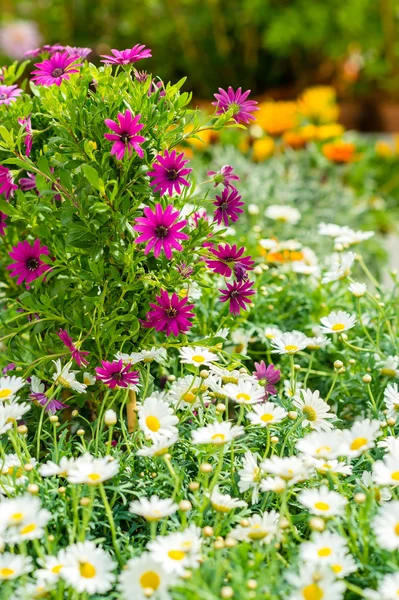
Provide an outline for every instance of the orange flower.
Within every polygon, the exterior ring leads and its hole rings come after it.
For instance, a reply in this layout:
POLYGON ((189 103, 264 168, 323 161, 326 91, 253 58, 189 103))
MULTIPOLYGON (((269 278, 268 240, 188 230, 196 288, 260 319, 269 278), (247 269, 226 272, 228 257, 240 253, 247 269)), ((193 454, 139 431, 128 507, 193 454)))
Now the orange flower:
MULTIPOLYGON (((208 146, 217 142, 219 138, 219 132, 212 130, 205 130, 200 132, 194 137, 186 138, 188 143, 196 149, 201 150, 205 150, 208 146)), ((194 128, 190 125, 185 127, 185 133, 189 133, 194 128)))
POLYGON ((304 260, 304 254, 300 251, 294 251, 285 250, 278 252, 271 252, 267 254, 266 259, 269 262, 278 263, 276 262, 284 263, 291 262, 300 261, 304 260))
POLYGON ((347 142, 341 141, 337 141, 335 142, 328 143, 323 146, 322 151, 325 157, 331 161, 337 163, 348 163, 353 162, 356 158, 355 152, 356 150, 355 144, 347 142))
POLYGON ((292 131, 286 131, 283 135, 283 141, 284 145, 290 147, 294 149, 298 149, 302 148, 306 145, 307 141, 305 137, 298 132, 292 131))
POLYGON ((286 131, 294 129, 297 123, 297 108, 295 102, 290 102, 264 102, 259 104, 259 110, 256 116, 256 122, 268 135, 276 136, 282 135, 286 131))

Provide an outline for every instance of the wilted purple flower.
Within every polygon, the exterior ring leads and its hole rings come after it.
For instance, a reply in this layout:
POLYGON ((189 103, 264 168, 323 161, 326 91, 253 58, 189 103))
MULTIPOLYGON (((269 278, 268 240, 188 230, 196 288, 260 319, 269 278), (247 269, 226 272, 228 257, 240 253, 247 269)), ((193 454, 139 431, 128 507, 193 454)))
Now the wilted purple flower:
POLYGON ((208 171, 206 174, 214 180, 214 187, 216 187, 220 184, 223 184, 224 187, 229 187, 233 189, 234 187, 231 181, 240 181, 240 177, 233 172, 233 167, 228 165, 223 165, 219 171, 208 171))
POLYGON ((275 368, 273 364, 267 366, 263 360, 259 363, 255 363, 255 367, 256 371, 252 373, 259 382, 259 384, 265 387, 265 398, 269 395, 273 395, 277 394, 277 390, 274 384, 279 383, 281 376, 281 371, 275 368))
POLYGON ((12 102, 15 102, 22 92, 22 90, 16 85, 6 86, 8 85, 0 85, 0 105, 3 104, 8 105, 12 102))
POLYGON ((20 178, 19 183, 21 190, 25 192, 36 188, 36 179, 34 174, 29 172, 28 172, 26 177, 20 178))
POLYGON ((72 338, 71 338, 66 330, 58 330, 57 335, 68 349, 71 353, 72 357, 80 368, 83 364, 85 366, 89 364, 85 357, 90 353, 86 351, 81 351, 77 348, 73 342, 72 338))
POLYGON ((19 117, 18 122, 20 125, 25 127, 25 130, 26 134, 24 138, 24 143, 26 147, 26 149, 25 153, 27 157, 29 157, 31 152, 33 140, 30 115, 29 117, 24 118, 20 118, 19 117))

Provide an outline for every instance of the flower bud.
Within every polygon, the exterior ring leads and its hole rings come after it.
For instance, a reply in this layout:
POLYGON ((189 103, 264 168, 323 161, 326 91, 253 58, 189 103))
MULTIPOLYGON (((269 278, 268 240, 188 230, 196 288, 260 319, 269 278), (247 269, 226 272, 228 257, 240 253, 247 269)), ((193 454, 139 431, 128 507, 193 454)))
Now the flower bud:
POLYGON ((51 423, 57 423, 59 420, 57 415, 51 415, 49 419, 51 423))
POLYGON ((276 444, 280 441, 279 440, 278 436, 272 436, 271 439, 271 443, 276 444))
POLYGON ((193 482, 190 482, 189 487, 188 485, 190 491, 197 491, 200 487, 200 486, 199 482, 195 481, 191 481, 193 482))
POLYGON ((206 537, 212 537, 214 533, 214 532, 213 528, 209 526, 205 526, 202 530, 203 535, 206 537))
POLYGON ((372 379, 371 375, 367 374, 365 374, 362 378, 363 382, 367 384, 371 383, 372 379))
MULTIPOLYGON (((263 271, 261 267, 262 266, 257 265, 253 270, 254 274, 259 275, 261 275, 263 271)), ((261 290, 264 291, 266 290, 261 290)))
POLYGON ((247 581, 247 585, 248 589, 253 590, 255 590, 257 587, 257 581, 255 579, 251 579, 247 581))
POLYGON ((342 361, 340 360, 336 360, 334 363, 334 369, 338 370, 342 368, 344 365, 342 361))
POLYGON ((203 473, 208 473, 212 472, 212 465, 208 463, 202 463, 200 466, 200 471, 203 473))
POLYGON ((66 488, 64 486, 60 486, 62 487, 59 487, 57 491, 58 491, 59 494, 64 494, 66 492, 66 488))
POLYGON ((204 369, 200 371, 199 376, 203 379, 207 379, 209 376, 209 371, 205 369, 204 369))
POLYGON ((19 425, 17 428, 17 433, 23 435, 27 434, 28 430, 27 426, 25 425, 19 425))
POLYGON ((318 517, 312 517, 309 521, 309 525, 312 530, 320 532, 324 531, 325 527, 325 523, 322 518, 318 517))
POLYGON ((84 436, 85 434, 85 430, 81 428, 79 429, 78 429, 76 433, 77 433, 78 436, 84 436))
POLYGON ((392 417, 391 417, 387 419, 387 424, 391 427, 393 427, 396 423, 396 419, 392 417))
POLYGON ((225 546, 223 539, 221 540, 216 540, 213 545, 213 546, 216 550, 223 549, 225 546))
POLYGON ((91 501, 89 497, 82 497, 79 502, 80 505, 84 507, 85 507, 89 506, 91 501))
POLYGON ((75 417, 79 415, 79 411, 76 409, 74 410, 73 410, 71 414, 73 418, 74 417, 75 417))
POLYGON ((287 417, 291 420, 296 420, 298 415, 297 411, 289 411, 287 417))
POLYGON ((221 598, 224 599, 229 599, 233 597, 234 595, 234 591, 232 587, 228 586, 224 586, 221 590, 221 598))
POLYGON ((104 421, 107 426, 114 426, 117 422, 117 415, 115 411, 111 409, 109 409, 105 412, 104 421))
POLYGON ((360 492, 355 494, 354 499, 357 504, 362 504, 366 501, 367 497, 363 492, 360 492))
POLYGON ((183 512, 186 512, 192 509, 192 504, 187 500, 182 500, 179 505, 179 509, 183 512))
POLYGON ((26 463, 24 466, 24 470, 27 472, 31 472, 34 468, 34 465, 31 463, 26 463))
POLYGON ((38 494, 39 490, 39 486, 36 484, 32 483, 27 486, 27 490, 30 494, 34 495, 38 494))
POLYGON ((175 375, 171 374, 167 376, 167 380, 170 382, 174 382, 176 379, 175 375))
POLYGON ((228 548, 232 548, 237 545, 237 541, 233 538, 226 538, 225 543, 225 547, 228 548))
POLYGON ((240 521, 240 525, 243 527, 248 527, 249 525, 249 520, 247 519, 243 519, 240 521))
POLYGON ((301 365, 297 364, 294 364, 294 371, 299 372, 301 369, 301 365))

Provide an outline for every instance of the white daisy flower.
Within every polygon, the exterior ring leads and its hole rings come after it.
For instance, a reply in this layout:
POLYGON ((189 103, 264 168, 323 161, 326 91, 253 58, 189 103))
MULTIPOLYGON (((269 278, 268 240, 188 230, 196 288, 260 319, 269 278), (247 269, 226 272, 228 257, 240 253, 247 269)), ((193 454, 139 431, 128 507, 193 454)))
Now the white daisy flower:
POLYGON ((303 388, 303 383, 301 382, 296 382, 295 385, 295 389, 291 389, 291 383, 289 379, 285 379, 283 383, 284 387, 284 395, 289 398, 292 398, 297 395, 299 391, 303 388))
POLYGON ((14 481, 16 485, 21 485, 27 481, 26 471, 24 469, 24 464, 28 464, 34 466, 36 465, 36 459, 30 458, 26 463, 22 464, 19 457, 15 454, 10 454, 5 456, 3 462, 0 461, 0 470, 3 475, 7 475, 14 481))
POLYGON ((318 390, 313 392, 309 389, 301 389, 300 392, 303 397, 295 396, 293 401, 293 405, 300 410, 303 416, 302 425, 305 427, 309 425, 311 429, 318 431, 325 431, 333 428, 332 424, 327 419, 334 419, 335 415, 329 412, 331 407, 321 398, 318 390))
POLYGON ((324 532, 314 534, 311 541, 305 542, 300 545, 300 558, 305 562, 313 563, 323 565, 329 565, 333 563, 339 553, 348 552, 347 540, 340 535, 336 533, 328 531, 322 531, 324 532))
POLYGON ((344 462, 333 459, 328 460, 318 459, 308 457, 306 460, 307 464, 312 467, 317 471, 322 474, 326 474, 327 472, 344 475, 344 476, 351 475, 353 470, 351 465, 348 465, 344 462))
POLYGON ((238 404, 245 404, 249 405, 261 402, 264 398, 265 393, 263 388, 260 387, 257 381, 249 380, 242 380, 237 383, 238 384, 230 383, 224 386, 223 390, 226 396, 238 404))
POLYGON ((231 336, 231 340, 234 345, 234 352, 238 354, 246 354, 248 349, 248 344, 251 338, 248 332, 242 329, 237 329, 232 332, 231 336))
POLYGON ((40 475, 43 477, 52 476, 67 477, 69 467, 74 463, 73 459, 70 459, 65 456, 62 456, 58 465, 52 461, 48 461, 40 466, 38 470, 40 475))
POLYGON ((276 338, 276 336, 278 336, 282 334, 281 330, 277 327, 273 326, 267 326, 264 331, 264 335, 268 340, 272 340, 276 338))
POLYGON ((329 460, 337 458, 341 454, 342 438, 342 434, 340 430, 331 430, 333 431, 321 432, 315 431, 308 434, 296 441, 296 449, 303 454, 318 459, 324 459, 329 460))
POLYGON ((271 402, 264 402, 266 403, 255 405, 252 412, 247 413, 247 417, 253 425, 259 425, 263 427, 276 424, 280 422, 287 416, 287 412, 282 408, 271 402))
POLYGON ((140 429, 151 439, 155 442, 165 437, 170 437, 179 433, 176 426, 179 420, 168 403, 153 397, 149 397, 140 405, 138 412, 139 417, 138 421, 140 429))
MULTIPOLYGON (((246 372, 241 372, 238 370, 229 370, 225 368, 220 367, 219 365, 212 364, 209 365, 210 373, 216 375, 219 379, 221 383, 225 384, 229 383, 233 383, 237 384, 241 380, 245 380, 250 379, 253 377, 246 372)), ((210 378, 205 381, 209 382, 210 378)), ((212 389, 211 385, 208 386, 212 389)))
POLYGON ((322 279, 322 284, 327 283, 343 279, 349 275, 351 271, 351 268, 356 258, 356 254, 352 252, 345 253, 337 253, 332 256, 330 267, 331 270, 325 273, 322 279))
POLYGON ((384 400, 386 407, 388 411, 387 416, 389 418, 396 418, 399 412, 399 393, 398 384, 394 383, 395 384, 388 384, 384 391, 384 400))
POLYGON ((56 368, 56 373, 53 374, 53 379, 57 385, 60 385, 66 389, 70 389, 79 393, 86 393, 86 385, 81 383, 76 380, 76 375, 77 371, 71 371, 71 363, 67 363, 64 367, 62 367, 61 360, 57 360, 53 362, 56 368))
POLYGON ((285 222, 294 225, 300 220, 301 216, 300 212, 295 208, 290 206, 276 205, 269 205, 266 209, 264 213, 266 217, 276 221, 285 222))
POLYGON ((0 376, 0 401, 5 402, 13 399, 15 395, 26 383, 26 382, 23 378, 14 376, 0 376))
POLYGON ((18 554, 14 554, 9 552, 5 552, 0 555, 0 581, 5 581, 9 580, 14 579, 32 571, 33 569, 32 558, 18 554))
POLYGON ((307 344, 307 349, 311 350, 315 350, 324 349, 329 343, 330 345, 330 341, 326 336, 322 335, 317 335, 319 336, 308 337, 307 344))
POLYGON ((356 564, 352 555, 343 551, 336 553, 334 559, 329 566, 336 578, 341 579, 345 578, 348 575, 356 571, 358 568, 356 564))
POLYGON ((287 354, 292 355, 306 348, 308 343, 308 339, 307 336, 300 332, 296 331, 292 331, 276 335, 274 339, 271 340, 271 345, 274 349, 273 352, 277 352, 280 354, 287 354))
POLYGON ((41 600, 44 598, 49 598, 51 593, 54 589, 52 584, 51 584, 38 581, 34 583, 29 582, 22 586, 18 586, 18 587, 15 591, 15 600, 41 600))
POLYGON ((179 575, 183 574, 189 567, 196 567, 199 565, 201 545, 200 528, 193 525, 181 532, 177 532, 164 536, 158 536, 147 545, 148 550, 151 558, 162 566, 167 573, 175 573, 179 575))
POLYGON ((96 377, 91 374, 88 372, 84 372, 83 375, 83 381, 84 385, 89 386, 94 385, 96 381, 96 377))
POLYGON ((79 484, 97 485, 111 478, 117 474, 119 470, 119 465, 118 460, 111 461, 109 456, 105 457, 93 457, 90 453, 86 453, 67 465, 67 473, 66 478, 70 483, 79 484))
POLYGON ((206 404, 210 402, 210 398, 207 393, 208 383, 208 379, 204 380, 198 376, 188 375, 183 378, 177 379, 171 386, 168 396, 172 404, 179 408, 193 408, 201 404, 201 396, 203 402, 206 404))
POLYGON ((356 317, 345 312, 340 310, 336 312, 335 311, 331 312, 328 316, 321 319, 322 326, 321 329, 323 333, 341 333, 350 329, 354 327, 356 323, 356 317))
POLYGON ((211 493, 210 500, 212 507, 218 512, 223 513, 227 513, 234 509, 239 508, 246 507, 247 503, 244 501, 236 498, 232 498, 229 494, 224 494, 220 493, 218 486, 215 486, 211 493))
POLYGON ((338 225, 330 223, 328 224, 327 224, 323 222, 319 223, 317 228, 319 236, 320 235, 327 236, 332 238, 336 238, 340 235, 342 231, 342 227, 338 225))
POLYGON ((161 564, 153 560, 148 553, 144 552, 139 558, 132 558, 126 564, 119 577, 119 584, 118 588, 124 600, 146 600, 150 597, 154 597, 158 600, 172 600, 168 592, 168 587, 175 581, 175 577, 170 573, 166 573, 161 564))
POLYGON ((383 548, 391 551, 399 549, 399 501, 393 500, 380 507, 377 514, 372 523, 374 533, 377 539, 377 543, 383 548))
POLYGON ((342 514, 347 503, 347 499, 337 492, 329 490, 326 486, 321 486, 320 488, 314 489, 306 489, 300 492, 298 496, 298 501, 307 508, 312 513, 319 516, 329 517, 332 516, 338 516, 342 514))
POLYGON ((367 291, 367 285, 363 283, 357 282, 352 282, 348 287, 349 291, 356 297, 359 298, 364 296, 367 291))
POLYGON ((147 499, 143 497, 131 502, 129 508, 129 512, 142 516, 148 521, 157 521, 173 514, 178 510, 178 505, 171 499, 160 499, 158 496, 154 495, 147 499))
POLYGON ((345 248, 359 243, 363 241, 367 240, 374 236, 374 231, 361 231, 359 230, 355 231, 349 228, 350 227, 345 227, 335 239, 336 243, 342 244, 345 248))
POLYGON ((361 421, 356 421, 350 430, 343 430, 343 444, 341 450, 341 455, 344 454, 349 457, 355 457, 359 456, 364 452, 375 445, 375 440, 380 432, 380 423, 376 420, 365 419, 361 421))
POLYGON ((175 434, 167 438, 164 437, 155 442, 150 446, 143 446, 140 450, 136 451, 138 456, 151 457, 158 457, 163 455, 167 453, 170 447, 174 445, 178 440, 178 436, 179 435, 175 434))
POLYGON ((399 377, 399 367, 398 369, 399 361, 399 356, 389 356, 385 359, 381 361, 378 354, 374 355, 374 356, 379 366, 381 375, 393 378, 399 377))
POLYGON ((368 471, 363 471, 361 478, 356 480, 357 483, 372 491, 376 501, 380 503, 387 502, 392 499, 392 492, 387 488, 381 488, 377 487, 374 483, 372 474, 368 471))
POLYGON ((260 485, 261 490, 265 492, 269 492, 270 491, 274 492, 278 494, 282 493, 287 487, 287 481, 278 476, 273 477, 267 477, 263 479, 260 485))
POLYGON ((255 514, 248 518, 248 526, 244 527, 240 525, 230 532, 229 536, 240 541, 247 541, 249 542, 258 541, 262 544, 268 544, 279 536, 279 521, 280 515, 276 511, 272 510, 269 512, 265 511, 262 515, 255 514))
POLYGON ((26 498, 25 512, 8 514, 8 518, 18 522, 11 526, 9 526, 5 534, 5 539, 9 544, 22 543, 27 540, 40 539, 45 533, 45 528, 52 516, 50 512, 42 507, 39 499, 35 498, 36 502, 30 502, 28 505, 28 499, 26 498), (20 518, 23 513, 23 519, 20 518))
POLYGON ((180 362, 184 364, 189 364, 198 367, 209 366, 213 362, 219 362, 219 357, 214 353, 205 348, 198 346, 193 347, 184 347, 179 350, 180 358, 180 362))
POLYGON ((264 459, 260 466, 263 471, 277 476, 286 481, 288 485, 293 485, 298 482, 306 479, 308 474, 308 470, 305 464, 301 458, 296 456, 286 457, 273 456, 266 459, 264 459))
POLYGON ((373 478, 376 483, 380 485, 386 485, 395 486, 395 487, 399 485, 399 461, 397 455, 393 455, 387 454, 383 459, 378 461, 374 462, 373 467, 373 478))
POLYGON ((379 596, 379 600, 397 600, 399 597, 399 572, 398 572, 385 575, 380 583, 378 588, 379 596))
POLYGON ((43 558, 38 558, 38 562, 42 568, 36 570, 35 574, 38 580, 38 581, 52 584, 58 581, 61 575, 61 572, 64 566, 65 560, 65 550, 61 549, 56 556, 48 555, 43 558))
POLYGON ((84 593, 93 594, 97 593, 102 594, 110 590, 115 580, 115 576, 112 572, 116 565, 107 552, 95 546, 95 543, 91 541, 84 541, 68 546, 65 551, 65 562, 61 572, 61 576, 73 589, 79 593, 84 593))
POLYGON ((7 528, 23 524, 23 523, 31 518, 31 516, 36 514, 41 508, 41 501, 35 496, 28 494, 27 494, 13 498, 5 498, 1 500, 0 521, 0 532, 7 528))
POLYGON ((259 245, 265 250, 271 250, 277 247, 278 245, 277 241, 275 239, 267 238, 263 238, 259 240, 259 245))
POLYGON ((308 565, 303 565, 298 575, 290 573, 286 578, 296 589, 290 595, 288 600, 342 600, 346 589, 344 582, 336 580, 330 568, 325 568, 316 566, 311 570, 308 565))
POLYGON ((192 439, 194 444, 204 444, 223 445, 244 434, 245 432, 243 426, 233 426, 229 421, 223 421, 221 422, 215 422, 204 427, 201 427, 196 430, 192 431, 192 439))
POLYGON ((399 456, 399 438, 395 438, 394 436, 387 436, 387 437, 377 443, 377 447, 383 448, 392 455, 399 456))
POLYGON ((167 359, 167 352, 165 348, 161 347, 153 347, 149 350, 141 350, 140 355, 141 353, 141 359, 145 365, 154 361, 158 363, 164 363, 167 359))
POLYGON ((259 490, 259 486, 261 479, 261 470, 258 464, 260 458, 258 454, 254 454, 249 450, 245 452, 242 464, 242 468, 238 471, 239 480, 238 485, 240 493, 243 493, 252 488, 252 504, 256 504, 258 502, 259 490))
POLYGON ((24 402, 19 402, 15 399, 16 400, 12 400, 5 404, 0 404, 0 424, 4 422, 4 426, 8 424, 10 427, 6 428, 6 430, 10 428, 13 424, 22 419, 22 417, 31 409, 31 405, 24 402))

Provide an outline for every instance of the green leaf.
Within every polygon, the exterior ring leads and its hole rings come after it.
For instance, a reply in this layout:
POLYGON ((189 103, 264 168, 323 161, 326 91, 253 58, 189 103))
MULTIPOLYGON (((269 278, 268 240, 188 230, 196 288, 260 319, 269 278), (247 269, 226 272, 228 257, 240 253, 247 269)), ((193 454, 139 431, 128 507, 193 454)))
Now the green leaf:
POLYGON ((93 245, 96 240, 96 236, 89 231, 85 226, 75 225, 70 227, 66 240, 66 244, 73 247, 80 248, 87 248, 93 245))
POLYGON ((98 189, 99 183, 99 176, 97 172, 94 168, 89 165, 83 164, 82 167, 83 173, 84 171, 85 176, 92 185, 97 189, 98 189))

